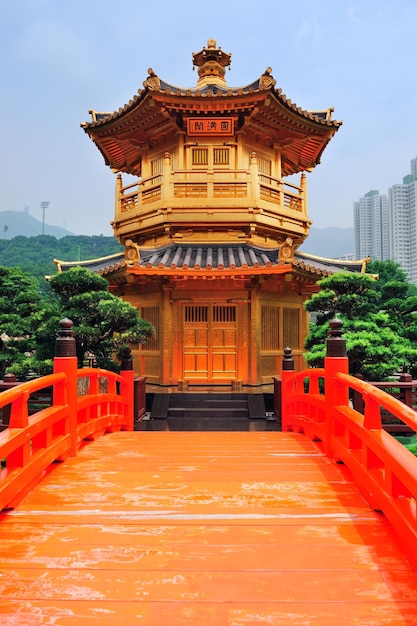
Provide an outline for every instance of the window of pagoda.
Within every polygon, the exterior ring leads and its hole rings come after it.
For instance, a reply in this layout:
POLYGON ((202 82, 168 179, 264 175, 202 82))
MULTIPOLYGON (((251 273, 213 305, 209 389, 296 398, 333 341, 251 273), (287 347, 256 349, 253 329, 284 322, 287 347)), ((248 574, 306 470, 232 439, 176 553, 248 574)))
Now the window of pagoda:
POLYGON ((156 149, 143 150, 142 167, 142 178, 145 179, 153 177, 157 179, 163 175, 165 154, 169 154, 170 158, 171 168, 174 169, 174 164, 176 161, 176 150, 174 146, 171 145, 162 149, 154 150, 156 149))
POLYGON ((259 176, 266 178, 262 182, 268 183, 268 180, 272 178, 281 179, 281 151, 279 147, 272 149, 267 149, 265 145, 261 145, 254 141, 249 140, 244 142, 244 150, 246 154, 246 159, 250 162, 250 154, 256 154, 256 158, 259 176))
POLYGON ((194 170, 209 170, 234 169, 234 161, 233 146, 229 146, 224 144, 203 144, 199 142, 198 145, 189 145, 186 154, 186 168, 194 170))

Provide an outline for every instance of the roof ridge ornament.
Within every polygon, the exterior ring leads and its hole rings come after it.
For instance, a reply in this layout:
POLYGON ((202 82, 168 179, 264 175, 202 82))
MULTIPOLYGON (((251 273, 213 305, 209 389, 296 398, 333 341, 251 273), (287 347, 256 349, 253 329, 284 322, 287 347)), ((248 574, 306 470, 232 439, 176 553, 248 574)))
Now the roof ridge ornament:
POLYGON ((148 76, 146 80, 143 84, 145 88, 148 87, 153 90, 157 91, 160 90, 160 80, 156 73, 154 72, 152 68, 148 68, 148 76))
POLYGON ((272 73, 272 69, 271 67, 267 67, 265 71, 260 78, 259 83, 259 89, 261 90, 265 90, 276 85, 276 80, 273 78, 272 73))

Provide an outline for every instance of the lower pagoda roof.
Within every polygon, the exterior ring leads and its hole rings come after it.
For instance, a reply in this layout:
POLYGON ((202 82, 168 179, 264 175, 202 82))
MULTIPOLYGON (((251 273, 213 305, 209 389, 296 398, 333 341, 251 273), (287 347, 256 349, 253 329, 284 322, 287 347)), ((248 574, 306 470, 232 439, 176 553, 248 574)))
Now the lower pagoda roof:
POLYGON ((201 274, 220 275, 232 275, 236 273, 250 275, 287 273, 293 268, 316 277, 328 276, 341 271, 364 272, 367 260, 353 261, 327 259, 300 252, 293 252, 291 247, 286 243, 279 248, 265 249, 246 244, 220 245, 173 244, 158 248, 144 249, 131 242, 127 242, 126 250, 103 258, 73 262, 54 260, 59 272, 67 271, 72 267, 84 267, 95 273, 108 277, 123 270, 123 273, 156 276, 201 274))

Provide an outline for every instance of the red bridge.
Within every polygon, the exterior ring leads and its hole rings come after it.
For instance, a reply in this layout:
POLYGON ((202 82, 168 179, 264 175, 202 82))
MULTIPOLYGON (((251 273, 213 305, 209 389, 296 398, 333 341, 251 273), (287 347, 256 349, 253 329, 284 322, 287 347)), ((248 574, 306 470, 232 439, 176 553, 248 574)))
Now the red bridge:
POLYGON ((140 624, 145 625, 210 624, 234 626, 272 624, 336 626, 417 625, 417 458, 381 427, 381 410, 387 410, 417 431, 417 413, 380 390, 349 375, 340 329, 334 324, 324 368, 294 373, 289 353, 284 358, 282 378, 282 432, 133 432, 133 370, 123 370, 120 375, 97 369, 77 369, 70 332, 61 330, 53 374, 0 393, 0 407, 10 407, 10 426, 0 434, 1 481, 0 486, 0 616, 2 625, 140 624), (31 393, 52 386, 53 404, 28 417, 27 404, 31 393), (363 396, 364 415, 354 410, 348 399, 352 389, 363 396))

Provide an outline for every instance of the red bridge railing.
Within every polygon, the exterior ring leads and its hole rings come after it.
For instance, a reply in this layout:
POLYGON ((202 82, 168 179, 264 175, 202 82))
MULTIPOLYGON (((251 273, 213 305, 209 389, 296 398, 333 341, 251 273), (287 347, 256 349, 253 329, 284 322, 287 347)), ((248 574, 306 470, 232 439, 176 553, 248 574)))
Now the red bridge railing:
POLYGON ((287 431, 303 432, 322 446, 327 456, 346 465, 353 479, 373 509, 381 511, 391 523, 413 567, 417 570, 417 458, 390 434, 383 429, 381 415, 387 411, 403 422, 413 431, 417 432, 417 413, 385 392, 348 374, 348 361, 341 331, 342 321, 333 319, 327 342, 327 354, 323 369, 307 369, 296 373, 291 371, 290 358, 287 350, 282 373, 282 430, 287 431), (355 410, 349 399, 354 393, 362 395, 363 413, 355 410))
POLYGON ((19 501, 52 467, 54 462, 65 460, 70 455, 74 456, 85 442, 107 432, 122 430, 133 430, 133 371, 129 362, 119 375, 106 370, 89 368, 77 369, 77 359, 75 355, 75 343, 70 320, 62 320, 56 350, 53 374, 10 388, 0 394, 0 409, 7 406, 9 415, 9 427, 0 433, 0 509, 15 507, 19 501), (28 403, 30 396, 44 389, 52 390, 52 404, 29 416, 28 403))

